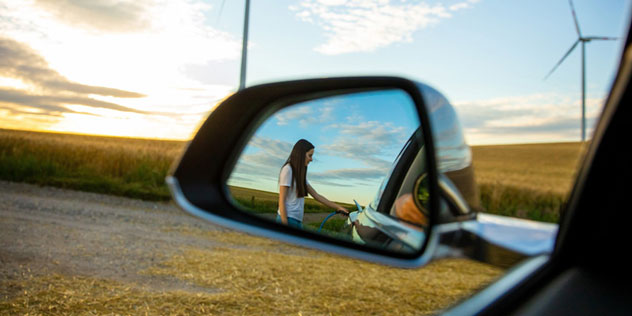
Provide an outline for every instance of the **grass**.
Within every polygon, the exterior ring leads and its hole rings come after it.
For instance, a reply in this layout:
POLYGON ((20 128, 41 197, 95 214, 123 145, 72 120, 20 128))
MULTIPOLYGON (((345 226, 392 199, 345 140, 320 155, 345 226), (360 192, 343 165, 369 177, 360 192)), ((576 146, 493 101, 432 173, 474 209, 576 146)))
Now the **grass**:
MULTIPOLYGON (((276 213, 278 206, 278 193, 264 191, 252 189, 231 186, 229 188, 231 193, 237 202, 256 213, 276 213)), ((334 210, 323 205, 311 198, 307 197, 305 200, 305 204, 304 213, 323 213, 332 211, 334 210)), ((337 202, 336 203, 348 209, 355 210, 355 206, 347 203, 337 202)))
POLYGON ((46 276, 30 277, 24 280, 3 282, 2 287, 11 288, 20 294, 6 300, 0 300, 0 315, 190 315, 198 315, 211 314, 222 309, 217 306, 224 304, 222 295, 213 295, 180 291, 164 292, 153 292, 129 284, 103 279, 80 276, 68 276, 56 274, 46 276))
POLYGON ((479 183, 484 184, 500 184, 506 186, 535 191, 543 191, 558 194, 566 194, 571 188, 578 164, 586 145, 577 142, 571 143, 534 144, 514 145, 472 146, 474 165, 476 169, 476 176, 479 183))
POLYGON ((19 280, 0 282, 0 288, 10 289, 13 294, 0 301, 0 315, 40 315, 96 314, 203 315, 388 315, 394 314, 417 315, 433 314, 463 298, 494 280, 503 273, 501 269, 462 259, 439 260, 422 269, 404 270, 357 261, 233 232, 206 231, 191 227, 177 227, 177 231, 223 242, 225 247, 207 249, 189 248, 144 271, 145 275, 180 279, 211 291, 206 292, 164 291, 149 290, 135 284, 89 277, 59 275, 29 276, 19 280))
MULTIPOLYGON (((184 147, 186 142, 136 139, 0 130, 0 179, 12 181, 32 183, 151 200, 168 200, 170 196, 164 180, 170 166, 184 147)), ((480 187, 482 206, 486 212, 550 222, 557 222, 561 208, 571 187, 579 159, 584 149, 581 143, 559 143, 555 144, 542 144, 483 146, 472 146, 476 177, 480 187)), ((237 202, 259 213, 275 213, 277 206, 277 193, 232 187, 231 190, 237 202)), ((305 213, 322 213, 331 211, 309 197, 306 201, 305 213)), ((344 204, 349 209, 355 209, 354 205, 344 204)))
MULTIPOLYGON (((346 219, 338 218, 329 218, 323 227, 322 230, 326 231, 335 232, 341 232, 345 227, 346 219)), ((322 222, 314 222, 310 223, 306 223, 308 227, 318 230, 322 222)))
POLYGON ((559 220, 560 211, 572 186, 579 163, 587 144, 577 143, 556 143, 554 144, 534 144, 516 145, 476 146, 472 147, 474 164, 477 182, 481 193, 481 200, 483 208, 486 212, 547 222, 555 222, 559 220))
POLYGON ((185 142, 119 138, 1 130, 0 128, 0 179, 11 181, 39 184, 150 200, 167 200, 171 197, 163 181, 170 166, 184 146, 185 142))

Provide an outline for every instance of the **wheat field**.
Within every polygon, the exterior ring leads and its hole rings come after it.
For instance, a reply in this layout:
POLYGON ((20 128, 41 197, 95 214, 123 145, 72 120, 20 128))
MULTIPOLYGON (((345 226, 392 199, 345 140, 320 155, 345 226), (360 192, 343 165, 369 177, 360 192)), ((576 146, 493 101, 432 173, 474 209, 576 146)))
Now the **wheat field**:
MULTIPOLYGON (((187 144, 182 141, 170 141, 16 131, 0 129, 0 179, 61 187, 152 200, 166 200, 170 198, 164 179, 170 167, 187 144)), ((567 195, 571 188, 578 164, 587 145, 579 143, 478 146, 472 147, 476 178, 480 188, 483 208, 485 212, 551 222, 557 221, 567 195)), ((276 193, 249 190, 240 188, 232 188, 236 199, 244 205, 262 205, 267 211, 276 201, 276 193)), ((323 212, 316 202, 308 200, 307 205, 313 208, 312 212, 323 212)))
POLYGON ((570 191, 579 163, 586 146, 580 143, 553 143, 549 144, 502 145, 488 146, 472 146, 474 165, 478 184, 498 184, 538 191, 551 192, 559 194, 566 194, 570 191))

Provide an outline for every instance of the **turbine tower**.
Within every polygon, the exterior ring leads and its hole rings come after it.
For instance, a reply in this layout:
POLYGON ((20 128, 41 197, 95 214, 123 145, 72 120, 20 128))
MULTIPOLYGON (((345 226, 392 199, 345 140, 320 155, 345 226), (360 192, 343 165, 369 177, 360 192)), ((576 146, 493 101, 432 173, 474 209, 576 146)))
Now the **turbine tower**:
POLYGON ((571 47, 561 59, 545 77, 544 80, 546 80, 558 67, 575 48, 581 42, 582 57, 581 68, 581 76, 582 98, 582 108, 581 131, 581 138, 582 142, 585 141, 586 136, 585 101, 585 45, 589 42, 595 40, 617 40, 617 37, 589 36, 583 36, 580 29, 579 24, 572 1, 573 0, 569 0, 569 2, 578 38, 571 47))
POLYGON ((240 79, 239 90, 245 89, 246 78, 247 56, 248 35, 249 27, 250 0, 245 0, 245 8, 244 21, 242 41, 242 54, 240 75, 240 79))

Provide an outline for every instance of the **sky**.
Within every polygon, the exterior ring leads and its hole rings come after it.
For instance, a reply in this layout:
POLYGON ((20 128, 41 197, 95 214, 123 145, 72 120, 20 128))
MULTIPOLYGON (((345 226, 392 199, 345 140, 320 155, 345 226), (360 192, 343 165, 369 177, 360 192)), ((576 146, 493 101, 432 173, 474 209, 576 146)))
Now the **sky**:
MULTIPOLYGON (((454 106, 463 125, 467 140, 471 145, 575 141, 580 140, 581 94, 581 46, 577 47, 550 77, 543 79, 578 38, 569 3, 565 0, 511 1, 499 0, 251 0, 246 86, 282 80, 354 75, 394 75, 426 83, 442 92, 454 106)), ((188 140, 220 101, 236 91, 239 82, 244 1, 207 0, 0 0, 0 128, 151 138, 188 140)), ((629 20, 630 2, 622 0, 574 0, 574 7, 583 35, 619 37, 611 41, 592 41, 586 45, 586 97, 589 138, 615 75, 629 20)))
MULTIPOLYGON (((542 80, 575 41, 577 36, 568 1, 453 0, 449 1, 377 0, 295 0, 252 1, 247 76, 247 86, 273 81, 348 75, 394 75, 424 82, 443 92, 457 109, 470 144, 578 141, 580 136, 580 52, 579 46, 547 80, 542 80)), ((161 1, 157 0, 116 1, 110 0, 0 0, 0 128, 71 132, 76 133, 189 140, 217 102, 236 91, 238 85, 244 3, 240 1, 210 0, 161 1)), ((623 40, 611 41, 594 41, 587 44, 587 98, 588 126, 592 128, 614 77, 623 40)), ((586 35, 622 37, 627 26, 629 2, 621 0, 602 1, 574 0, 581 31, 586 35)))

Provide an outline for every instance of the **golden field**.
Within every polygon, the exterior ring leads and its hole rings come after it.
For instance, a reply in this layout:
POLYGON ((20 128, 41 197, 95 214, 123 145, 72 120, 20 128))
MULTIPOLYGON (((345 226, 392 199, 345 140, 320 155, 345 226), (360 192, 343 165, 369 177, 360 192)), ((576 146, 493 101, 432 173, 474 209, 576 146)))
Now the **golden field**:
POLYGON ((472 147, 473 159, 477 182, 479 186, 483 208, 487 212, 503 215, 549 222, 557 222, 565 202, 574 182, 575 176, 588 143, 551 143, 545 144, 478 146, 472 147))
POLYGON ((480 184, 495 184, 527 189, 536 191, 551 192, 564 195, 570 191, 585 145, 577 142, 573 143, 561 143, 514 145, 472 146, 473 158, 477 181, 480 184))
MULTIPOLYGON (((4 130, 0 129, 0 179, 12 181, 26 182, 152 200, 166 200, 170 198, 164 180, 170 166, 186 146, 186 142, 44 133, 4 130)), ((493 146, 476 146, 472 147, 476 178, 480 188, 483 207, 486 212, 552 222, 557 221, 561 207, 571 187, 583 146, 579 143, 557 143, 552 144, 499 145, 493 146)), ((234 189, 236 198, 243 204, 248 205, 252 202, 265 204, 276 203, 275 193, 234 189)), ((321 212, 316 203, 308 202, 308 206, 313 204, 314 212, 321 212)))

